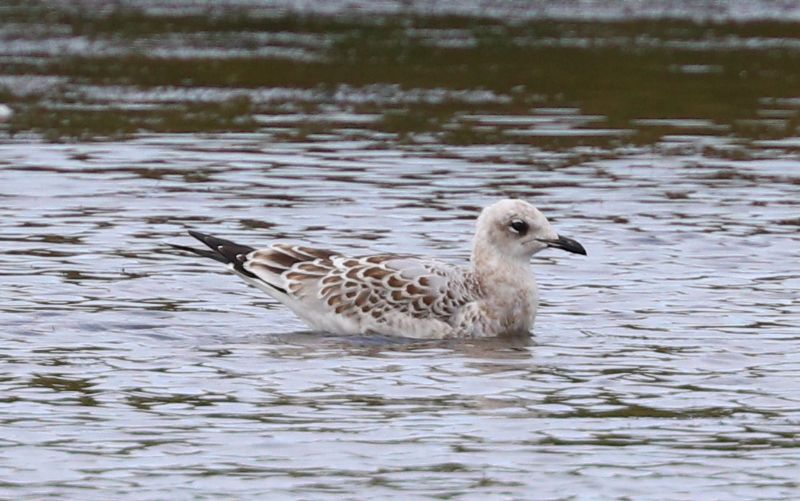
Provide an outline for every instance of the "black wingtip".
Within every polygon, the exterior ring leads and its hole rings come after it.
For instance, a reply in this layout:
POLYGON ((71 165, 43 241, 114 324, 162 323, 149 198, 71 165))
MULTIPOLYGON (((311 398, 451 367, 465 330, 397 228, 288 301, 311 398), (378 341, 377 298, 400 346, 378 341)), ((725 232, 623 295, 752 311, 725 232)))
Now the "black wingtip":
POLYGON ((204 243, 206 243, 206 239, 210 236, 194 230, 188 230, 189 235, 190 235, 196 239, 204 243))
POLYGON ((243 264, 245 260, 244 256, 255 250, 253 247, 237 244, 231 241, 219 238, 193 230, 187 230, 190 235, 210 248, 210 251, 203 251, 206 256, 227 264, 232 264, 236 271, 248 277, 255 278, 254 274, 244 268, 243 264))
POLYGON ((209 250, 202 249, 198 249, 187 246, 169 243, 165 244, 177 250, 187 252, 204 257, 212 259, 227 264, 228 260, 223 256, 217 253, 213 252, 209 250))
POLYGON ((169 243, 164 244, 177 250, 179 250, 188 252, 192 252, 194 253, 197 249, 182 245, 169 243))
MULTIPOLYGON (((234 270, 239 273, 249 278, 258 279, 256 275, 245 269, 243 265, 245 260, 244 256, 255 250, 254 248, 238 244, 231 241, 222 239, 193 230, 187 230, 190 235, 204 244, 211 250, 201 249, 196 249, 191 247, 175 244, 167 244, 176 249, 193 253, 201 256, 210 258, 225 264, 232 264, 234 270)), ((283 288, 260 279, 258 280, 284 294, 288 292, 283 288)))

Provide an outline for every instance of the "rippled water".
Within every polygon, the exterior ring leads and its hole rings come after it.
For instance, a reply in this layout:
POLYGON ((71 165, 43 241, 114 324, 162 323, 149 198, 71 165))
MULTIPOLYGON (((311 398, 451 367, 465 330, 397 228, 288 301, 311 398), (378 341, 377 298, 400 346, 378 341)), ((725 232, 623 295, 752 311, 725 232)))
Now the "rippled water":
MULTIPOLYGON (((269 497, 313 499, 434 497, 464 499, 795 499, 800 488, 800 236, 800 151, 797 40, 769 23, 693 28, 670 25, 650 27, 650 39, 619 23, 572 27, 572 37, 533 32, 518 43, 536 48, 546 70, 554 73, 564 44, 588 62, 598 46, 621 46, 599 56, 616 64, 636 54, 630 40, 651 41, 650 77, 632 81, 598 67, 594 86, 555 72, 551 83, 490 81, 427 85, 430 67, 407 61, 410 81, 358 83, 325 72, 334 84, 300 86, 306 66, 289 83, 146 83, 127 79, 135 68, 121 65, 116 76, 57 70, 43 47, 57 47, 77 29, 66 14, 49 25, 19 18, 0 42, 4 89, 0 96, 13 110, 0 139, 0 358, 0 491, 4 498, 208 499, 269 497), (253 245, 296 240, 355 253, 377 250, 414 252, 463 263, 479 208, 502 196, 518 196, 539 205, 560 231, 586 245, 588 258, 547 252, 534 259, 543 304, 529 343, 477 342, 420 343, 388 339, 347 339, 309 332, 291 313, 215 264, 172 253, 164 242, 189 242, 184 230, 194 228, 253 245)), ((266 30, 215 37, 173 18, 172 34, 129 33, 127 42, 94 32, 92 46, 70 45, 91 62, 109 55, 99 48, 156 45, 162 50, 185 57, 229 61, 230 51, 248 48, 267 58, 249 39, 308 50, 279 55, 302 66, 330 59, 328 35, 266 30)), ((441 47, 469 46, 470 30, 422 27, 408 35, 441 47)), ((482 57, 480 36, 474 51, 443 71, 444 77, 482 57)), ((364 33, 373 25, 343 27, 341 18, 329 30, 364 33)))

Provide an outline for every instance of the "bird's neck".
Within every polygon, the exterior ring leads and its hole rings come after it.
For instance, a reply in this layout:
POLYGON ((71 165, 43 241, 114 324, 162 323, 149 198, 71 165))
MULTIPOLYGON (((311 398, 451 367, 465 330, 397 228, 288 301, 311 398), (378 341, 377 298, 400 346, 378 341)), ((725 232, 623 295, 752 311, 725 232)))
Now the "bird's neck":
POLYGON ((482 246, 475 246, 471 258, 473 270, 484 289, 488 292, 497 292, 496 289, 503 289, 516 294, 528 289, 537 287, 531 270, 528 257, 502 255, 490 247, 482 246))
POLYGON ((473 271, 482 291, 482 302, 486 325, 491 325, 490 330, 498 334, 510 334, 515 335, 527 333, 533 325, 538 301, 537 285, 528 260, 500 254, 484 248, 473 251, 472 260, 473 271))

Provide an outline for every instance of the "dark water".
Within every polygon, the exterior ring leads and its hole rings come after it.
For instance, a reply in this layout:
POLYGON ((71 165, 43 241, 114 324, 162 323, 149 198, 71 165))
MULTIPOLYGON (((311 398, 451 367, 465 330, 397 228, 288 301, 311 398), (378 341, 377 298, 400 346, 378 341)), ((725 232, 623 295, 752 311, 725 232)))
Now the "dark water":
POLYGON ((586 2, 604 21, 548 3, 535 12, 514 5, 483 12, 476 5, 438 10, 425 3, 288 7, 284 4, 147 4, 147 8, 8 2, 0 6, 0 100, 13 112, 0 125, 0 498, 118 499, 322 498, 589 499, 796 499, 800 484, 800 132, 800 32, 794 7, 749 2, 751 16, 699 2, 686 11, 667 2, 622 9, 586 2), (534 335, 526 345, 501 342, 413 343, 387 339, 342 339, 309 332, 289 312, 217 266, 169 252, 163 242, 187 242, 185 228, 196 228, 254 245, 282 239, 361 253, 373 250, 412 252, 463 262, 479 207, 503 196, 519 196, 539 206, 562 233, 575 237, 590 250, 586 259, 549 252, 534 260, 543 299, 534 335))

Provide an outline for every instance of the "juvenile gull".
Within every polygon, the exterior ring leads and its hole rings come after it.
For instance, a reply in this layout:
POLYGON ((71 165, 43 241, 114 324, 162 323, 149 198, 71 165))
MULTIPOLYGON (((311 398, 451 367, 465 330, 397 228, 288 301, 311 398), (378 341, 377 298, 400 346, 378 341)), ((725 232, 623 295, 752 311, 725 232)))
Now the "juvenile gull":
POLYGON ((537 286, 529 264, 531 256, 549 246, 584 255, 586 250, 575 240, 558 235, 544 216, 533 206, 521 200, 506 199, 484 208, 477 220, 470 265, 466 266, 453 265, 421 257, 387 254, 352 257, 328 250, 278 243, 262 249, 256 249, 190 230, 189 234, 208 246, 211 250, 174 245, 171 246, 222 262, 245 281, 263 291, 285 305, 315 330, 347 335, 375 334, 427 339, 528 335, 534 323, 538 299, 537 286))

